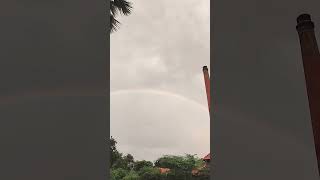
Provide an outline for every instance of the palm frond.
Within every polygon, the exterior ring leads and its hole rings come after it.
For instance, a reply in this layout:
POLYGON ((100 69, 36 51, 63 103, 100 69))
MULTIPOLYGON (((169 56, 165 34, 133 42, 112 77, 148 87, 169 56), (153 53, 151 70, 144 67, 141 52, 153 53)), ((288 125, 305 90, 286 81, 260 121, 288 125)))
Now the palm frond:
POLYGON ((110 33, 114 32, 115 31, 119 28, 120 22, 119 21, 115 19, 113 15, 110 15, 110 33))
POLYGON ((125 0, 113 0, 113 3, 116 9, 122 14, 127 16, 128 15, 131 13, 132 6, 131 3, 125 0))
POLYGON ((129 2, 125 0, 110 0, 110 33, 114 32, 115 31, 119 28, 120 23, 116 18, 117 15, 120 14, 127 16, 127 15, 131 14, 132 7, 131 2, 129 2))
POLYGON ((110 1, 110 14, 113 15, 117 15, 118 10, 117 9, 115 5, 114 6, 114 1, 110 1))

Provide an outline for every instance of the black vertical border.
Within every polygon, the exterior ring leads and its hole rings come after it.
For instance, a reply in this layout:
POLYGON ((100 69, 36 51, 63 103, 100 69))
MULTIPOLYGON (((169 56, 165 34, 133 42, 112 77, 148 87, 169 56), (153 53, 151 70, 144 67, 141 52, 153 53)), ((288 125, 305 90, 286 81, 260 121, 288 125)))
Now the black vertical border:
POLYGON ((210 154, 211 158, 210 165, 210 179, 212 180, 213 178, 214 172, 216 167, 214 159, 215 158, 213 150, 214 148, 214 138, 213 134, 214 122, 214 114, 215 110, 214 101, 216 93, 215 92, 214 87, 215 89, 213 78, 214 80, 215 75, 213 71, 213 66, 214 62, 212 54, 213 54, 214 47, 213 46, 213 28, 214 25, 213 12, 214 7, 213 9, 214 0, 210 0, 210 91, 211 97, 210 101, 211 106, 210 117, 210 154))
POLYGON ((107 83, 106 88, 107 86, 106 92, 107 110, 106 108, 107 114, 106 112, 108 119, 107 118, 106 137, 106 150, 107 156, 106 154, 107 159, 106 166, 106 179, 110 179, 110 34, 108 30, 109 30, 110 24, 110 0, 105 0, 106 6, 106 42, 107 46, 106 51, 106 58, 107 56, 106 62, 107 66, 106 67, 106 75, 107 83))

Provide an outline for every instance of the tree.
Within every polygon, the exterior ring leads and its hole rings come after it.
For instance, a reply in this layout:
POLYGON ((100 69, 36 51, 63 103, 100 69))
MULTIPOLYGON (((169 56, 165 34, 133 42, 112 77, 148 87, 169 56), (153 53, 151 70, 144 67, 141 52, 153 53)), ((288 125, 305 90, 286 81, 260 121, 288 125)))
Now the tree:
POLYGON ((116 168, 118 169, 112 169, 110 174, 111 176, 111 180, 120 180, 126 176, 128 175, 128 171, 121 168, 116 168))
POLYGON ((124 156, 124 158, 123 158, 126 164, 128 169, 132 170, 134 166, 134 157, 130 154, 126 154, 128 155, 124 156))
POLYGON ((155 165, 157 167, 165 168, 169 168, 170 170, 165 179, 168 180, 188 180, 205 179, 209 177, 207 171, 203 170, 202 172, 201 170, 204 166, 204 162, 199 158, 195 157, 195 155, 186 154, 185 156, 179 156, 167 155, 160 158, 156 160, 155 165), (199 175, 201 175, 201 177, 195 176, 192 174, 192 170, 196 170, 199 171, 199 175))
POLYGON ((195 160, 195 167, 196 169, 200 169, 204 167, 206 164, 202 159, 198 158, 196 159, 195 160))
POLYGON ((192 179, 199 180, 210 180, 210 167, 208 166, 205 167, 199 170, 198 174, 192 179))
POLYGON ((110 167, 114 169, 119 168, 121 168, 127 170, 131 170, 133 167, 134 163, 134 159, 132 155, 130 154, 125 155, 127 156, 123 156, 122 153, 119 152, 116 147, 117 142, 111 135, 110 142, 110 148, 111 158, 110 167))
POLYGON ((127 15, 131 14, 132 6, 131 2, 129 2, 125 0, 110 0, 110 28, 109 26, 110 33, 118 29, 120 23, 116 18, 116 16, 120 14, 123 15, 127 16, 127 15))
POLYGON ((195 169, 196 161, 196 160, 194 156, 192 155, 180 156, 166 155, 156 160, 155 165, 157 167, 167 168, 172 169, 182 169, 180 170, 191 172, 194 167, 195 169))
POLYGON ((138 161, 134 162, 134 166, 133 170, 135 171, 139 171, 143 168, 146 167, 153 167, 153 163, 149 161, 141 160, 143 161, 138 161))
POLYGON ((154 164, 152 162, 143 160, 139 161, 135 161, 133 156, 130 153, 124 156, 118 151, 116 146, 117 142, 112 136, 110 139, 111 160, 112 162, 110 170, 111 170, 111 180, 210 180, 210 167, 203 162, 202 159, 198 158, 194 155, 187 154, 184 156, 179 156, 169 155, 163 156, 157 159, 154 164), (160 171, 160 168, 168 168, 170 171, 160 171))
POLYGON ((162 180, 163 178, 162 179, 163 175, 160 172, 158 168, 150 167, 144 166, 146 167, 141 168, 138 173, 142 180, 162 180))
POLYGON ((127 174, 124 178, 123 176, 122 180, 141 180, 140 176, 134 171, 130 171, 129 174, 127 174))
POLYGON ((117 148, 116 147, 117 142, 111 135, 110 142, 110 156, 111 158, 110 167, 113 167, 120 159, 121 161, 122 155, 122 154, 118 152, 117 148))

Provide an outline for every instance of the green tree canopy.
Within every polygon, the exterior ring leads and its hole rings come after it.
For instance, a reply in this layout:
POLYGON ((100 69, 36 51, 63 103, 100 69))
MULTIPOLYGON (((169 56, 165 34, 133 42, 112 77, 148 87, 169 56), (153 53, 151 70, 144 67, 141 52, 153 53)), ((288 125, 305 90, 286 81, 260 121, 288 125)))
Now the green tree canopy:
POLYGON ((110 138, 111 168, 111 180, 210 180, 210 167, 205 165, 205 163, 199 158, 194 155, 187 154, 184 156, 167 155, 159 158, 153 163, 145 160, 135 161, 133 156, 130 154, 124 155, 118 151, 116 146, 117 142, 113 137, 110 138), (167 168, 171 171, 161 174, 161 173, 159 168, 167 168), (197 175, 192 175, 192 170, 194 170, 197 169, 198 171, 197 175))
POLYGON ((144 167, 153 167, 153 163, 149 161, 141 160, 143 161, 138 161, 134 162, 134 170, 136 171, 140 171, 140 169, 142 169, 144 167))
POLYGON ((120 168, 115 168, 117 169, 112 169, 111 174, 110 172, 111 178, 111 180, 120 180, 124 178, 126 175, 127 177, 128 172, 127 170, 120 168))
POLYGON ((155 165, 157 167, 167 168, 172 169, 180 169, 186 171, 190 171, 190 173, 192 169, 196 167, 196 161, 197 159, 192 155, 187 154, 186 156, 181 156, 167 155, 160 158, 156 160, 155 165))
POLYGON ((137 174, 138 173, 134 171, 130 171, 126 176, 121 179, 124 180, 142 180, 141 177, 137 174))
POLYGON ((112 136, 110 139, 110 156, 111 158, 110 167, 114 169, 117 168, 121 168, 127 170, 129 170, 133 168, 134 159, 132 155, 130 154, 125 155, 127 156, 123 156, 123 154, 118 151, 116 147, 117 142, 112 136))
POLYGON ((141 180, 161 180, 164 175, 161 174, 158 168, 150 167, 144 166, 146 167, 144 167, 139 170, 139 174, 141 178, 141 180))
POLYGON ((109 167, 113 167, 119 159, 121 159, 122 154, 118 152, 118 151, 116 147, 117 142, 112 136, 110 139, 110 152, 111 166, 109 167))

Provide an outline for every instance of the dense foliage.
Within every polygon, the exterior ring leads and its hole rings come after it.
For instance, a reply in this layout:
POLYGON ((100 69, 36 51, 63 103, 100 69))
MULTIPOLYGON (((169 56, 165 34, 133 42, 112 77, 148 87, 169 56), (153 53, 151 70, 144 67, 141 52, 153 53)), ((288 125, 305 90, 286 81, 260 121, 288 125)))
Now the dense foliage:
POLYGON ((130 154, 124 155, 117 150, 116 146, 117 142, 111 137, 110 141, 111 163, 110 170, 111 180, 210 180, 210 171, 209 167, 205 166, 204 162, 199 158, 195 157, 195 155, 191 155, 187 154, 184 156, 178 156, 168 155, 158 158, 154 163, 149 161, 141 160, 143 161, 135 161, 133 156, 130 154), (161 173, 160 168, 166 169, 170 169, 169 171, 161 173), (194 169, 198 173, 192 173, 194 169))

